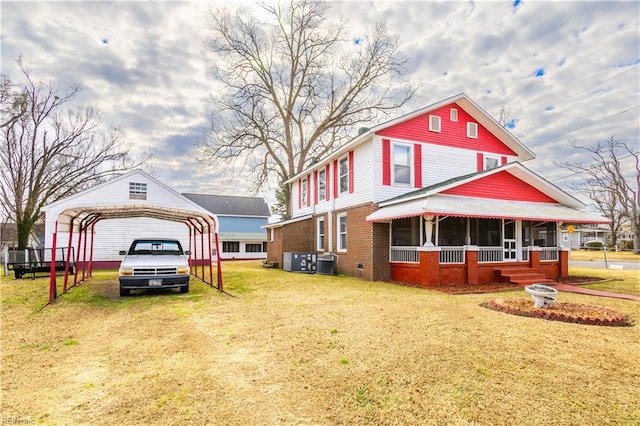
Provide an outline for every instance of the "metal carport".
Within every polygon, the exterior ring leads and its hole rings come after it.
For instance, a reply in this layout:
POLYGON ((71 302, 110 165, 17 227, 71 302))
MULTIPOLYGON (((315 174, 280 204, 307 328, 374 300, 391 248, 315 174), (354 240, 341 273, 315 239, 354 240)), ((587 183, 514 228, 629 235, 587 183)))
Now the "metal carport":
POLYGON ((73 239, 77 234, 77 245, 73 283, 69 285, 69 262, 66 263, 64 274, 63 294, 92 275, 93 247, 93 237, 95 225, 102 220, 141 217, 158 219, 184 223, 189 228, 189 249, 191 253, 189 258, 191 267, 192 275, 209 285, 223 292, 223 284, 218 235, 218 220, 216 216, 205 211, 185 210, 158 206, 144 205, 108 205, 94 206, 77 206, 68 208, 59 213, 55 223, 55 228, 52 238, 51 267, 50 273, 49 300, 45 306, 52 304, 58 296, 56 272, 55 268, 57 239, 58 232, 67 232, 69 236, 67 247, 67 259, 72 258, 71 250, 73 239), (212 236, 215 237, 215 248, 217 256, 217 276, 216 285, 213 284, 212 236), (200 263, 201 275, 198 275, 198 266, 197 239, 199 235, 201 251, 200 263), (209 280, 205 277, 205 264, 208 260, 209 280), (205 256, 205 234, 207 234, 208 251, 205 256), (82 265, 82 274, 79 279, 79 265, 82 265))

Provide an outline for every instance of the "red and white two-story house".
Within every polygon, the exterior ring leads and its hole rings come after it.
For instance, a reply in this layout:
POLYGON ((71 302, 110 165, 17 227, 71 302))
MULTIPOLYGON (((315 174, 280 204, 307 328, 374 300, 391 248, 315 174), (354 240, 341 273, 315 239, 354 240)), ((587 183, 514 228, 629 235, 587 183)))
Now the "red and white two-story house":
POLYGON ((556 279, 568 275, 568 249, 560 245, 561 226, 582 223, 607 223, 607 219, 586 211, 583 203, 520 164, 534 158, 534 153, 463 93, 367 130, 286 183, 291 187, 292 219, 268 225, 268 261, 282 265, 284 252, 333 254, 335 272, 373 280, 394 281, 430 285, 456 284, 465 285, 501 281, 525 283, 556 279))

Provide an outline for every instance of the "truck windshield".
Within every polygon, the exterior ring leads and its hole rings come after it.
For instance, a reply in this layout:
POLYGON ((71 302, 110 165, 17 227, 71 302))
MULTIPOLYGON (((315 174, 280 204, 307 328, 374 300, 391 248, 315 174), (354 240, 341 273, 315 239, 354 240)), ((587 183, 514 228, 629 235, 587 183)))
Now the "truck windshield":
POLYGON ((179 242, 175 241, 149 240, 139 240, 133 244, 129 251, 129 255, 181 255, 183 254, 181 246, 179 242))

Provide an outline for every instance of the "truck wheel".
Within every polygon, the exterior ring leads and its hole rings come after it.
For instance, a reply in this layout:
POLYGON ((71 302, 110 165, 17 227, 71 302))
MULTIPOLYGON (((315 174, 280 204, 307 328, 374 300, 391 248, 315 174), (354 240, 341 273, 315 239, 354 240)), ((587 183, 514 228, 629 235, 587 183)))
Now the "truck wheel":
POLYGON ((189 284, 188 284, 185 286, 180 287, 180 293, 188 293, 189 289, 189 284))
POLYGON ((128 289, 120 288, 120 296, 123 297, 130 296, 130 289, 128 289))

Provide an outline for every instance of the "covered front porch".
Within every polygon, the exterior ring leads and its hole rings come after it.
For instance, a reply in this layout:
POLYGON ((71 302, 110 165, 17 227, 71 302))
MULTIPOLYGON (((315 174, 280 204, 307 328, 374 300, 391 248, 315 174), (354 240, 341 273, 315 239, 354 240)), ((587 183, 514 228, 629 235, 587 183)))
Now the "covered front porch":
POLYGON ((415 283, 427 286, 444 285, 468 285, 501 282, 524 284, 556 280, 568 275, 569 246, 563 247, 561 243, 561 225, 588 223, 607 223, 607 218, 579 209, 583 204, 570 197, 561 197, 567 204, 464 196, 434 193, 439 188, 418 193, 413 197, 400 197, 381 204, 381 208, 368 216, 367 221, 388 223, 390 239, 388 248, 391 281, 415 283))
POLYGON ((543 221, 428 215, 393 219, 390 224, 390 237, 389 258, 391 269, 391 280, 429 285, 473 284, 497 282, 508 282, 522 284, 548 281, 566 276, 568 272, 568 249, 564 250, 558 244, 558 230, 561 223, 553 221, 543 221))

